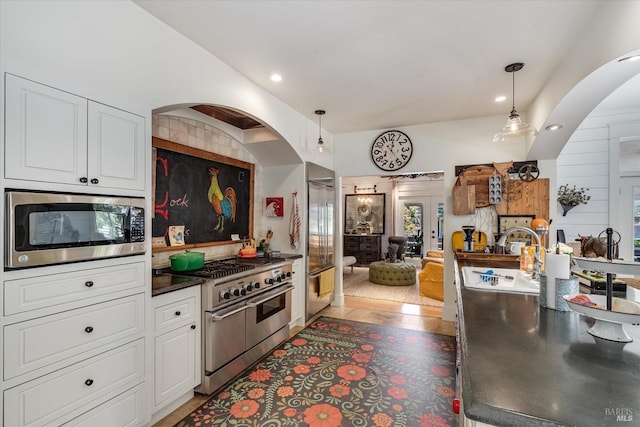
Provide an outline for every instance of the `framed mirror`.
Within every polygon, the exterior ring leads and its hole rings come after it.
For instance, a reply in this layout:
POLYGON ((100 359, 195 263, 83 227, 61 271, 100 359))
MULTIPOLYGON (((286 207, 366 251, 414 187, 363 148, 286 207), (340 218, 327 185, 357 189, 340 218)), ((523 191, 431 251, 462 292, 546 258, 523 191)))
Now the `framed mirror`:
POLYGON ((345 234, 385 234, 385 193, 364 193, 362 194, 353 194, 345 195, 345 206, 344 229, 345 234))

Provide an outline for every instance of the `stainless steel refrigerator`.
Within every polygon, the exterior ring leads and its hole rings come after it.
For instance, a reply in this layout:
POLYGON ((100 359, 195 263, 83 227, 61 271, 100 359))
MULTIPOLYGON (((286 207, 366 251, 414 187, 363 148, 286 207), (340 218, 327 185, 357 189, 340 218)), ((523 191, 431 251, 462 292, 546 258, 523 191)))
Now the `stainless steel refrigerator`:
POLYGON ((307 227, 307 256, 306 321, 331 303, 333 296, 333 292, 326 295, 321 295, 321 279, 324 271, 325 281, 330 269, 335 270, 334 257, 335 219, 335 190, 334 186, 335 176, 334 171, 325 168, 316 164, 308 162, 306 166, 306 174, 308 190, 307 209, 308 220, 307 227))

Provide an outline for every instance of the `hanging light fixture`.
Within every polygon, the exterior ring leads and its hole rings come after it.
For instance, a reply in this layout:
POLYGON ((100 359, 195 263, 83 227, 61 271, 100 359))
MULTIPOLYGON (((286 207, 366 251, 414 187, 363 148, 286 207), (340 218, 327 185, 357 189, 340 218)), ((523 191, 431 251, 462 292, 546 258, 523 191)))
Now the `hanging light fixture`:
POLYGON ((319 136, 317 144, 318 146, 318 150, 321 154, 325 149, 324 145, 324 141, 322 140, 321 131, 321 120, 322 116, 327 112, 323 110, 318 109, 320 110, 315 110, 315 114, 318 115, 319 119, 319 136))
POLYGON ((524 67, 524 63, 513 63, 505 67, 506 72, 512 73, 512 108, 506 126, 504 126, 502 130, 494 135, 493 142, 498 143, 522 141, 522 138, 526 138, 531 131, 533 131, 533 127, 522 120, 515 107, 515 73, 524 67))

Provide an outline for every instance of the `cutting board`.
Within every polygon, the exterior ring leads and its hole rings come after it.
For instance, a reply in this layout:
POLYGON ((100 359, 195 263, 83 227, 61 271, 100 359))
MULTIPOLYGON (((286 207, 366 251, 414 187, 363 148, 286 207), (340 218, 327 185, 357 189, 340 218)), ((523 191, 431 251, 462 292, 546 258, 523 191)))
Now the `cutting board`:
MULTIPOLYGON (((487 237, 485 233, 476 231, 474 234, 474 252, 483 252, 487 245, 487 237)), ((452 248, 454 252, 464 250, 464 233, 461 231, 457 231, 452 234, 452 248)))
POLYGON ((467 185, 467 180, 463 177, 459 177, 453 189, 453 207, 454 215, 467 215, 474 214, 476 206, 475 195, 475 186, 471 186, 467 185))

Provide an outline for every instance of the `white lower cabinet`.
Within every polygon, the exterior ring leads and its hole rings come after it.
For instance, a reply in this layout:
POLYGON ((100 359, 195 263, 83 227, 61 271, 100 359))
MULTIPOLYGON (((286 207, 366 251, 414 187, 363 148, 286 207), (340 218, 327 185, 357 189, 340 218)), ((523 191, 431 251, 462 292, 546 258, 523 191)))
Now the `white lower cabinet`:
POLYGON ((2 400, 1 425, 15 427, 75 425, 98 426, 143 426, 150 418, 149 384, 146 379, 150 374, 146 363, 146 308, 145 263, 141 257, 131 257, 124 260, 105 260, 6 272, 3 277, 2 338, 2 371, 1 382, 2 400))
POLYGON ((85 427, 112 427, 116 426, 127 427, 141 426, 145 420, 145 400, 146 389, 144 385, 139 385, 121 394, 86 413, 64 424, 64 426, 85 427))
POLYGON ((155 323, 154 354, 154 413, 160 410, 185 394, 193 391, 196 386, 200 384, 201 358, 201 337, 200 286, 193 286, 188 288, 152 297, 155 323))
POLYGON ((121 393, 124 385, 144 382, 144 338, 108 351, 92 358, 4 391, 4 426, 41 426, 51 424, 61 424, 85 412, 87 405, 96 406, 121 393))
POLYGON ((290 327, 299 326, 304 326, 306 314, 305 311, 306 304, 305 303, 305 288, 303 267, 301 258, 299 258, 294 260, 292 267, 293 275, 293 282, 294 288, 292 291, 292 307, 290 327))
POLYGON ((140 294, 110 301, 6 326, 4 330, 4 375, 6 380, 39 368, 49 368, 57 362, 67 363, 74 360, 69 360, 80 353, 101 347, 108 343, 126 339, 133 334, 142 334, 144 330, 144 294, 140 294))

